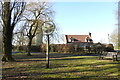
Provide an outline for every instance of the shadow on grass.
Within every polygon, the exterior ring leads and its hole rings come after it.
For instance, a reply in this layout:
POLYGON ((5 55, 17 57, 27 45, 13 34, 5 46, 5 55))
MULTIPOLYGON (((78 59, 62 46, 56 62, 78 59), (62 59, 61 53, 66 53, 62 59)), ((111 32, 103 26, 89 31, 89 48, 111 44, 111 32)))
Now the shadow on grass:
MULTIPOLYGON (((27 76, 29 78, 34 78, 34 80, 36 76, 37 78, 39 75, 39 77, 43 75, 48 75, 49 74, 50 75, 61 74, 65 74, 62 76, 70 76, 66 74, 73 73, 74 74, 75 73, 79 73, 77 72, 81 73, 86 71, 95 72, 95 70, 85 70, 81 71, 73 70, 68 70, 70 71, 66 71, 52 72, 42 72, 44 73, 40 72, 33 72, 27 73, 29 72, 25 73, 17 73, 13 75, 14 74, 9 75, 5 77, 2 78, 6 79, 4 78, 8 79, 9 78, 13 78, 17 77, 18 78, 22 76, 27 76)), ((82 79, 86 80, 84 79, 90 80, 88 79, 93 80, 94 80, 95 77, 95 80, 99 80, 100 77, 101 80, 105 79, 108 80, 106 79, 111 80, 112 80, 112 78, 116 80, 117 80, 117 78, 115 79, 114 77, 110 77, 109 75, 109 77, 104 75, 103 73, 103 76, 95 75, 90 74, 92 75, 87 75, 83 74, 85 75, 79 75, 79 78, 72 78, 75 79, 82 79)), ((51 79, 49 78, 53 79, 57 79, 56 78, 52 78, 53 77, 48 76, 48 78, 44 77, 46 78, 43 78, 43 79, 47 78, 45 79, 51 79)), ((70 78, 63 78, 66 79, 72 79, 70 78)), ((113 73, 115 72, 110 72, 113 73)), ((42 79, 42 78, 38 78, 41 79, 42 79)), ((111 66, 110 68, 112 68, 111 66)), ((71 75, 70 77, 72 77, 71 75)), ((107 69, 107 68, 106 67, 106 69, 107 69)), ((110 73, 109 72, 109 74, 110 74, 110 73)), ((27 79, 27 78, 26 77, 26 79, 27 79)), ((61 77, 61 79, 62 79, 62 78, 61 77)))
POLYGON ((24 60, 25 59, 21 60, 16 60, 16 62, 36 62, 43 61, 47 61, 45 60, 26 60, 28 59, 24 60))
POLYGON ((11 68, 2 68, 2 71, 6 70, 10 70, 15 68, 13 67, 11 68))
POLYGON ((60 59, 50 59, 50 61, 59 60, 77 60, 86 59, 84 58, 65 58, 67 57, 60 59))
MULTIPOLYGON (((22 54, 22 55, 13 55, 13 58, 15 58, 16 61, 19 62, 20 59, 20 63, 22 59, 24 63, 24 61, 32 61, 32 60, 27 60, 27 59, 36 59, 37 57, 38 59, 46 58, 46 54, 44 53, 43 54, 33 54, 32 56, 27 56, 28 55, 22 54)), ((52 53, 52 54, 50 54, 49 58, 63 58, 63 57, 69 57, 73 55, 69 55, 69 54, 58 54, 58 53, 52 53)), ((33 60, 34 61, 34 60, 33 60)), ((39 61, 39 60, 38 61, 39 61)), ((41 61, 41 60, 40 61, 41 61)))
MULTIPOLYGON (((78 58, 71 58, 73 57, 75 57, 75 54, 74 56, 70 55, 71 56, 67 55, 57 55, 57 54, 53 56, 52 55, 49 57, 54 58, 49 61, 52 61, 57 60, 62 61, 63 59, 63 65, 62 63, 58 64, 54 63, 56 64, 51 64, 50 67, 52 68, 48 69, 45 69, 45 64, 29 65, 31 66, 26 65, 28 66, 24 66, 17 68, 3 68, 3 71, 7 71, 3 73, 3 77, 5 80, 5 78, 9 80, 10 77, 10 79, 12 78, 16 79, 21 78, 21 79, 25 77, 26 77, 26 79, 31 80, 32 79, 31 78, 36 78, 34 77, 50 74, 48 75, 62 74, 66 74, 73 73, 73 74, 71 77, 74 76, 74 72, 75 73, 80 73, 89 72, 93 73, 91 72, 97 72, 105 70, 108 70, 114 68, 118 68, 118 65, 117 67, 115 66, 110 66, 112 67, 109 66, 104 68, 104 67, 99 68, 95 68, 95 69, 93 68, 97 65, 101 65, 103 66, 107 64, 120 64, 118 63, 108 62, 98 63, 100 62, 92 63, 84 63, 86 64, 80 63, 76 64, 71 67, 71 70, 65 71, 67 70, 63 71, 59 71, 53 72, 51 71, 56 68, 57 71, 57 68, 62 68, 64 69, 66 67, 71 66, 69 65, 64 64, 64 60, 68 61, 77 60, 75 61, 79 60, 83 60, 83 61, 87 59, 88 60, 95 60, 98 58, 96 57, 88 57, 90 56, 84 57, 78 57, 78 54, 77 56, 78 58), (73 69, 72 71, 72 67, 81 67, 82 65, 82 67, 86 66, 90 66, 92 68, 90 69, 83 70, 73 69), (42 72, 41 73, 42 69, 49 70, 46 72, 42 72), (60 59, 53 59, 55 58, 62 58, 60 59), (70 58, 67 58, 67 56, 70 57, 72 57, 70 58), (8 73, 6 72, 8 71, 8 73), (27 79, 29 78, 30 78, 30 79, 27 79), (7 76, 6 74, 7 73, 7 76)), ((20 56, 16 55, 13 57, 17 58, 15 59, 19 61, 17 62, 29 62, 29 63, 33 61, 33 62, 36 61, 34 62, 39 61, 44 61, 46 60, 41 60, 45 58, 45 55, 35 55, 31 56, 19 55, 20 56)), ((75 79, 84 79, 89 80, 90 78, 103 78, 103 79, 101 79, 100 80, 103 80, 104 80, 104 79, 104 78, 104 76, 92 75, 87 75, 83 74, 85 75, 80 75, 78 76, 80 77, 75 79)), ((112 78, 109 78, 108 77, 109 76, 106 76, 107 78, 106 77, 105 80, 108 78, 108 79, 108 80, 112 80, 112 78)), ((55 78, 53 78, 52 77, 47 79, 51 80, 49 79, 53 80, 55 78)), ((69 78, 64 78, 69 80, 71 79, 69 78)), ((91 79, 94 80, 99 80, 100 79, 96 79, 91 79)), ((66 75, 62 75, 64 76, 66 75)), ((43 79, 45 79, 44 77, 43 79)), ((42 77, 41 78, 42 80, 42 77)))

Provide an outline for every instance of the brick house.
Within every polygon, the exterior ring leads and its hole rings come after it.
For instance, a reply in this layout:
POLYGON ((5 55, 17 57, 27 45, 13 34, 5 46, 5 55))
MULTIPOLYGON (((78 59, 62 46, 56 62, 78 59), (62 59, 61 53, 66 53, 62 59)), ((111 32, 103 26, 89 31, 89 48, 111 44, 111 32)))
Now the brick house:
POLYGON ((91 35, 91 33, 87 34, 89 35, 65 35, 65 43, 67 44, 71 43, 74 44, 74 45, 76 49, 80 47, 83 47, 85 50, 88 49, 93 46, 93 41, 91 35))
POLYGON ((66 44, 67 43, 84 43, 93 42, 91 35, 91 33, 88 34, 90 35, 65 35, 66 44))
MULTIPOLYGON (((73 45, 75 49, 76 51, 76 49, 81 47, 84 48, 85 52, 86 51, 92 50, 90 51, 94 50, 95 45, 99 43, 94 43, 93 39, 92 38, 91 33, 87 34, 89 35, 65 35, 65 43, 68 44, 73 44, 73 45)), ((103 48, 108 51, 114 51, 114 47, 113 44, 101 44, 104 45, 103 48)))

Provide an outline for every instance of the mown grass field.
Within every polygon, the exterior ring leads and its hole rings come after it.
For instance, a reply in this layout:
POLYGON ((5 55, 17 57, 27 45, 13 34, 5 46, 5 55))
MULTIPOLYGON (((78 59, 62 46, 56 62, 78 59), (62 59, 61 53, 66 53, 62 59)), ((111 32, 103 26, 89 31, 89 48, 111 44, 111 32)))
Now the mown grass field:
POLYGON ((99 56, 84 56, 68 54, 63 54, 53 53, 51 54, 50 55, 50 68, 48 69, 46 69, 46 65, 45 54, 33 54, 33 56, 27 56, 23 54, 21 55, 22 54, 13 55, 13 56, 16 60, 16 62, 2 62, 2 74, 3 80, 15 80, 19 79, 24 80, 24 79, 33 80, 39 80, 41 79, 48 80, 52 79, 50 80, 56 79, 54 80, 61 79, 68 79, 68 80, 72 79, 91 80, 119 80, 119 73, 120 75, 119 69, 120 65, 119 61, 113 61, 110 59, 99 60, 98 57, 99 56))

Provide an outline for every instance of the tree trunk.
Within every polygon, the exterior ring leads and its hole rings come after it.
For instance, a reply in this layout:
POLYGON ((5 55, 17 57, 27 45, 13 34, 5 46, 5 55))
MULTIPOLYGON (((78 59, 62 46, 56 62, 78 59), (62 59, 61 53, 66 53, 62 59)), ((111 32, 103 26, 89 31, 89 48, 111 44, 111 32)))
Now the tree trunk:
POLYGON ((32 38, 29 38, 28 49, 27 48, 28 53, 27 51, 27 56, 31 56, 31 52, 30 54, 31 50, 32 38))
POLYGON ((12 35, 11 31, 7 31, 2 33, 5 33, 5 35, 3 35, 2 40, 2 61, 14 61, 14 59, 12 57, 12 35))
POLYGON ((4 13, 5 14, 1 17, 4 18, 4 23, 2 37, 2 61, 14 61, 14 59, 12 57, 12 39, 13 31, 13 27, 11 25, 11 17, 10 6, 10 2, 5 2, 4 5, 3 9, 4 13))

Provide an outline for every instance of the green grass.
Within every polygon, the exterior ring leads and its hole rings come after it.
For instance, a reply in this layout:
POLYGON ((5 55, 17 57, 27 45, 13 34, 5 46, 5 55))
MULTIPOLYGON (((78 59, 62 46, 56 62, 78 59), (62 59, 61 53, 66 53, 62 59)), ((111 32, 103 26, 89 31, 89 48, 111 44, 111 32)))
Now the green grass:
POLYGON ((27 53, 14 53, 16 54, 11 54, 14 55, 25 55, 27 53))
POLYGON ((107 78, 111 80, 113 78, 118 78, 118 74, 120 74, 120 72, 118 72, 119 64, 120 64, 119 61, 113 61, 109 59, 100 60, 99 61, 97 56, 77 56, 70 54, 57 54, 54 53, 50 54, 50 67, 51 68, 47 69, 46 68, 45 54, 35 54, 32 56, 27 56, 23 54, 24 55, 14 55, 14 58, 16 58, 16 62, 3 62, 3 77, 4 79, 15 78, 13 79, 20 78, 29 78, 34 80, 36 78, 40 79, 41 78, 64 78, 68 79, 73 78, 78 78, 83 80, 87 79, 94 80, 103 78, 103 79, 107 80, 107 78))

